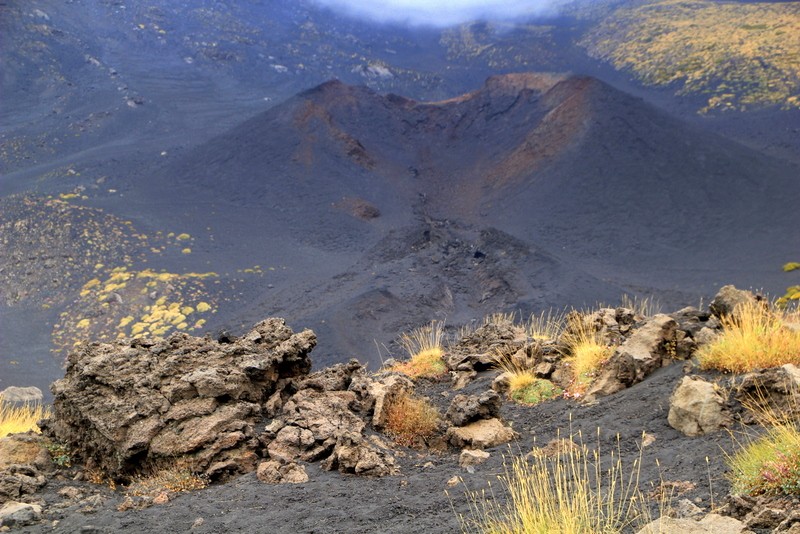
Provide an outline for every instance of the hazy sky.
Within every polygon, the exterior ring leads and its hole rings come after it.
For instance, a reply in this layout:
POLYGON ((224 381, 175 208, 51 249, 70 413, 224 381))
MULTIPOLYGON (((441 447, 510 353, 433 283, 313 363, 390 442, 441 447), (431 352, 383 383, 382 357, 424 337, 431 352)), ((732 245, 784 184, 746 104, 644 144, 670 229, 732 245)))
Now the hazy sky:
POLYGON ((456 24, 482 18, 493 20, 498 20, 551 13, 558 4, 562 4, 566 0, 389 0, 314 0, 321 4, 356 15, 384 21, 441 26, 456 24))

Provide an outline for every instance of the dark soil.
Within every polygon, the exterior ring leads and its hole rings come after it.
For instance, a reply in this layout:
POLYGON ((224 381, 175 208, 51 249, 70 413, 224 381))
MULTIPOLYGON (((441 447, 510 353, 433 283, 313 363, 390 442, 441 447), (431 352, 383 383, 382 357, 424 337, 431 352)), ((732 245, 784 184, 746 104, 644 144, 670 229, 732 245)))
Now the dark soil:
MULTIPOLYGON (((311 480, 306 484, 270 486, 259 482, 253 473, 197 492, 179 495, 167 504, 120 512, 115 509, 124 498, 124 488, 114 492, 102 486, 90 486, 102 496, 97 505, 78 504, 59 511, 55 505, 63 500, 56 492, 60 487, 77 484, 70 481, 53 481, 44 489, 43 498, 48 504, 47 520, 40 525, 23 528, 19 532, 263 532, 308 533, 369 532, 413 533, 456 532, 460 530, 459 516, 470 517, 470 493, 491 488, 500 497, 498 477, 503 474, 503 461, 562 436, 581 434, 588 447, 599 446, 604 455, 620 450, 626 472, 634 469, 644 431, 656 440, 641 453, 640 488, 646 495, 662 484, 693 490, 673 490, 673 498, 689 498, 706 510, 719 503, 728 492, 724 464, 725 451, 731 449, 732 438, 726 431, 700 438, 687 438, 666 424, 670 393, 684 374, 679 363, 660 370, 641 383, 588 407, 561 399, 532 407, 504 403, 501 414, 521 436, 517 442, 490 450, 491 458, 471 473, 458 467, 458 451, 432 453, 403 449, 400 459, 401 475, 375 479, 324 472, 315 464, 306 466, 311 480), (456 475, 463 481, 451 488, 446 482, 456 475)), ((419 388, 444 408, 455 393, 441 384, 419 388)), ((495 373, 488 371, 467 387, 467 392, 479 393, 488 387, 495 373)), ((658 512, 658 498, 653 499, 654 514, 658 512)))

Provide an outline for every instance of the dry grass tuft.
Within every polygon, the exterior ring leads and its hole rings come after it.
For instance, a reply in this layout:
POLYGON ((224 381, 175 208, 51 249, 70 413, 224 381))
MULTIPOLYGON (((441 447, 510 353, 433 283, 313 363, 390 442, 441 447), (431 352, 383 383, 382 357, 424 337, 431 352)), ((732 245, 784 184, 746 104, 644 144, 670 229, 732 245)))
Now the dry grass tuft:
POLYGON ((565 360, 571 366, 573 381, 569 388, 569 394, 573 396, 579 396, 585 393, 601 366, 613 354, 613 347, 607 345, 600 334, 591 323, 587 322, 581 314, 573 314, 570 319, 567 330, 563 338, 570 356, 565 360))
POLYGON ((638 296, 631 296, 624 294, 621 299, 621 305, 623 308, 627 308, 633 311, 635 315, 641 316, 645 318, 649 318, 661 312, 661 306, 659 302, 649 297, 641 298, 638 296))
POLYGON ((32 430, 40 434, 40 430, 37 424, 38 421, 44 418, 50 417, 50 408, 38 403, 18 405, 5 401, 0 395, 0 438, 4 437, 10 434, 23 433, 32 430))
POLYGON ((643 513, 644 500, 639 490, 639 470, 641 458, 635 462, 632 470, 626 474, 619 456, 619 446, 603 466, 599 448, 591 450, 581 441, 579 433, 578 440, 555 440, 555 444, 561 444, 553 454, 538 454, 515 457, 500 478, 506 499, 500 503, 491 493, 471 493, 471 519, 462 519, 462 529, 466 532, 480 532, 488 534, 551 533, 572 534, 618 533, 634 525, 643 513))
POLYGON ((442 346, 444 323, 433 321, 428 325, 414 330, 401 336, 400 343, 409 355, 410 359, 393 366, 390 370, 400 372, 412 378, 439 378, 447 373, 447 366, 443 359, 444 351, 442 346))
POLYGON ((141 475, 134 476, 127 489, 127 494, 135 496, 149 496, 154 497, 164 492, 177 493, 194 491, 206 488, 209 482, 207 477, 194 471, 189 462, 178 459, 174 462, 154 464, 147 468, 141 475))
POLYGON ((786 323, 792 320, 786 312, 766 307, 763 303, 754 302, 743 304, 737 307, 734 313, 721 319, 723 332, 715 341, 701 348, 698 352, 698 358, 703 369, 715 369, 737 373, 746 372, 761 368, 775 367, 789 363, 800 366, 800 331, 789 328, 786 323))
POLYGON ((533 370, 522 367, 516 364, 508 357, 497 357, 497 367, 504 372, 509 374, 509 385, 508 396, 510 399, 523 404, 535 405, 548 400, 555 399, 564 392, 554 384, 548 380, 536 377, 533 370))
POLYGON ((437 409, 426 399, 407 393, 403 393, 392 402, 387 411, 386 432, 399 444, 406 446, 418 446, 423 445, 436 434, 440 417, 437 409))

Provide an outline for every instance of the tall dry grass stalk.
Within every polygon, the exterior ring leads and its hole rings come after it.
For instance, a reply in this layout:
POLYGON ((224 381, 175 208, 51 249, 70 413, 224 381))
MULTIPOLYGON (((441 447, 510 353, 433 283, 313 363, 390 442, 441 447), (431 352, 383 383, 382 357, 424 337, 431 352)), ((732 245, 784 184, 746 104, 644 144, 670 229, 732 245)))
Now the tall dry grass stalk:
POLYGON ((786 325, 798 319, 779 309, 772 309, 760 302, 749 302, 736 307, 734 313, 721 319, 723 330, 716 340, 700 349, 697 355, 703 369, 715 369, 737 373, 778 366, 790 363, 800 366, 800 330, 791 328, 786 325))
POLYGON ((518 456, 506 465, 505 472, 500 478, 505 501, 498 500, 492 490, 469 494, 471 503, 470 518, 461 518, 462 531, 493 534, 617 534, 649 516, 639 486, 641 454, 627 474, 621 461, 619 447, 609 455, 604 467, 600 448, 591 449, 583 443, 579 433, 577 442, 571 439, 556 441, 563 444, 553 455, 535 454, 530 457, 518 456))
POLYGON ((5 401, 0 395, 0 438, 4 437, 10 434, 23 433, 32 430, 38 433, 41 432, 36 422, 51 415, 50 408, 37 403, 19 405, 5 401))
POLYGON ((658 301, 650 297, 642 298, 638 296, 631 296, 627 294, 624 294, 621 299, 621 307, 633 310, 634 314, 647 318, 649 318, 661 312, 661 306, 658 301))
POLYGON ((527 323, 527 333, 530 338, 539 341, 558 340, 562 334, 565 328, 565 323, 566 311, 555 311, 550 309, 539 314, 532 314, 527 323))

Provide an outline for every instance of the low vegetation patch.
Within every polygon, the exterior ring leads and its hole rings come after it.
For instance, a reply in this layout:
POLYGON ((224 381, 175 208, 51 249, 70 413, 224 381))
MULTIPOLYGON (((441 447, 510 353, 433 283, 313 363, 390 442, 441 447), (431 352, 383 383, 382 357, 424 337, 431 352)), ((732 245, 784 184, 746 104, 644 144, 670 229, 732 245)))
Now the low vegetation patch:
POLYGON ((751 371, 755 369, 779 366, 789 363, 800 365, 800 331, 791 329, 786 324, 790 319, 786 312, 768 307, 761 303, 755 302, 739 305, 734 313, 721 319, 723 332, 715 341, 697 351, 699 360, 703 369, 714 369, 738 373, 751 371))
POLYGON ((7 402, 0 395, 0 438, 4 437, 10 434, 23 433, 32 430, 38 433, 41 432, 36 423, 41 419, 46 418, 50 416, 50 409, 38 403, 26 404, 18 406, 13 403, 7 402))
POLYGON ((728 458, 729 476, 732 487, 736 493, 754 495, 800 495, 800 432, 794 423, 784 422, 771 427, 765 435, 743 446, 741 450, 728 458))
POLYGON ((442 345, 444 324, 433 320, 429 325, 414 330, 401 336, 400 342, 410 358, 393 366, 391 370, 400 372, 412 378, 438 378, 446 374, 447 367, 443 357, 444 353, 442 345))
POLYGON ((631 527, 642 517, 643 498, 639 490, 639 460, 627 474, 616 450, 602 467, 600 449, 591 450, 579 439, 556 440, 557 450, 550 454, 542 453, 515 457, 506 467, 504 475, 500 477, 505 500, 498 502, 490 492, 471 493, 471 518, 462 518, 463 532, 479 532, 489 534, 547 533, 586 534, 602 533, 606 534, 617 533, 631 527))
POLYGON ((527 369, 513 363, 510 358, 504 357, 497 359, 497 367, 509 375, 508 397, 513 401, 524 404, 535 405, 545 401, 553 399, 561 395, 564 391, 548 380, 536 377, 532 369, 527 369))
POLYGON ((532 379, 523 386, 510 390, 510 396, 514 401, 525 404, 534 405, 556 398, 563 394, 563 390, 548 380, 534 377, 532 374, 527 374, 526 379, 528 376, 532 379))
POLYGON ((409 393, 403 393, 392 402, 387 411, 386 432, 399 444, 407 446, 424 446, 426 442, 436 434, 440 417, 438 411, 428 400, 409 393))

